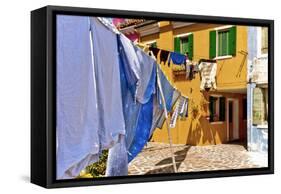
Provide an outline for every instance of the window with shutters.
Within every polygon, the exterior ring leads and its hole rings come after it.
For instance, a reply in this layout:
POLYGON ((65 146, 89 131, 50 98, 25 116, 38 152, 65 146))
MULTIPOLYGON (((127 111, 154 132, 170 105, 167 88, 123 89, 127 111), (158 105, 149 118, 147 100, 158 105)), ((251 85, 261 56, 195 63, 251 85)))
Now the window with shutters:
POLYGON ((189 47, 188 43, 189 45, 188 38, 189 37, 184 37, 182 38, 181 39, 181 53, 184 54, 188 53, 189 51, 189 47))
POLYGON ((228 46, 229 44, 229 30, 221 30, 223 31, 218 31, 217 34, 218 40, 217 44, 217 48, 218 56, 225 56, 230 55, 228 46))
POLYGON ((214 58, 218 58, 228 56, 235 56, 236 54, 236 26, 233 26, 229 27, 210 31, 210 36, 209 34, 210 39, 209 46, 209 56, 212 60, 214 58))
POLYGON ((225 121, 225 97, 221 96, 210 96, 209 99, 209 121, 212 122, 225 121))
POLYGON ((174 51, 186 55, 186 53, 188 57, 191 61, 193 57, 193 34, 188 34, 190 35, 183 36, 179 36, 174 38, 174 51))

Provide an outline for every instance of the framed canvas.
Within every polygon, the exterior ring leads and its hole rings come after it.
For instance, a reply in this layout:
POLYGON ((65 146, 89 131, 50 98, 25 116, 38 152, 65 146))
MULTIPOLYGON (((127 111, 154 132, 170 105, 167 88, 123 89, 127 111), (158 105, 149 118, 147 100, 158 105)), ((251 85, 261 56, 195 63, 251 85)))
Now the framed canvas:
POLYGON ((84 8, 47 6, 31 12, 31 182, 47 188, 175 180, 267 174, 274 173, 274 65, 274 21, 270 20, 207 16, 84 8))

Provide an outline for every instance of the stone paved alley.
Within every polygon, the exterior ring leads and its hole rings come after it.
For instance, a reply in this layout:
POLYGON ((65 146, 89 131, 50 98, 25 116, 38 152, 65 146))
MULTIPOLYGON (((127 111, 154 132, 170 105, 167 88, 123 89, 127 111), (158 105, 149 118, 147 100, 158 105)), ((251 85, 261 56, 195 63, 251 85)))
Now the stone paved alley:
MULTIPOLYGON (((259 156, 260 160, 252 159, 257 157, 251 157, 251 153, 247 152, 245 148, 241 145, 237 144, 225 144, 205 146, 198 146, 182 145, 174 144, 173 146, 178 172, 204 171, 215 170, 236 169, 247 168, 264 167, 268 164, 265 161, 267 157, 262 155, 262 163, 259 156)), ((170 156, 170 151, 169 144, 149 142, 140 154, 130 163, 129 168, 129 175, 141 175, 145 174, 166 173, 172 173, 173 171, 172 160, 170 156)))

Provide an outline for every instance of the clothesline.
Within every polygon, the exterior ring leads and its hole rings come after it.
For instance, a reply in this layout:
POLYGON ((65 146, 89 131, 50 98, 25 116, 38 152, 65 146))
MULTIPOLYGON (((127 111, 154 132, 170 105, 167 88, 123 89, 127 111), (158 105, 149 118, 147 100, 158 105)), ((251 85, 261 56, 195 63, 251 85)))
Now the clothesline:
MULTIPOLYGON (((183 54, 178 52, 164 49, 157 47, 152 47, 155 48, 160 50, 158 51, 163 51, 171 53, 176 53, 183 56, 187 56, 183 54)), ((145 44, 141 43, 135 43, 135 44, 143 47, 147 49, 153 48, 145 44)), ((199 57, 201 59, 207 59, 210 57, 208 56, 198 55, 194 55, 192 56, 199 57)))
MULTIPOLYGON (((181 91, 175 86, 171 83, 171 81, 164 71, 161 69, 166 78, 170 84, 170 85, 174 87, 174 89, 178 91, 181 95, 182 96, 187 99, 189 98, 185 95, 181 93, 183 92, 179 92, 181 91)), ((155 60, 155 61, 157 65, 157 62, 156 58, 153 53, 152 51, 151 54, 153 55, 150 55, 146 52, 144 52, 145 54, 149 56, 154 60, 155 60)), ((158 65, 160 68, 162 67, 158 64, 158 65)))
MULTIPOLYGON (((173 86, 175 89, 176 90, 180 93, 180 95, 188 99, 189 98, 185 95, 181 93, 183 92, 179 92, 181 91, 175 86, 171 83, 171 81, 164 71, 162 70, 163 73, 167 79, 171 86, 173 86)), ((160 64, 159 67, 161 68, 160 64)), ((153 58, 153 57, 152 56, 152 58, 153 58)), ((154 60, 155 60, 155 59, 154 58, 154 60)), ((156 62, 157 62, 157 61, 156 60, 156 62)))

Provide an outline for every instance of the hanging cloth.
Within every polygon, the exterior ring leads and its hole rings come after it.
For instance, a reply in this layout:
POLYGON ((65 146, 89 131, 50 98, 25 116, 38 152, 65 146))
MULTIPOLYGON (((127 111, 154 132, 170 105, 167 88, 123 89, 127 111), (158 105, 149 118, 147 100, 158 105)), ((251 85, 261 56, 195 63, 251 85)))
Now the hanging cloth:
POLYGON ((191 65, 192 64, 186 64, 186 79, 190 79, 191 65))
POLYGON ((119 135, 119 139, 117 144, 116 144, 110 149, 109 150, 107 162, 106 173, 104 174, 108 177, 113 176, 124 176, 128 175, 128 160, 126 144, 125 136, 123 135, 119 135))
POLYGON ((190 66, 189 76, 189 80, 195 79, 194 78, 194 66, 192 63, 190 66))
POLYGON ((147 93, 151 93, 151 95, 149 101, 144 104, 141 105, 140 112, 139 112, 137 124, 134 138, 128 150, 128 162, 129 162, 137 156, 137 155, 143 148, 148 141, 149 140, 152 123, 153 117, 153 101, 155 94, 154 94, 150 92, 155 91, 156 77, 156 66, 155 64, 153 70, 151 74, 150 83, 147 88, 147 93))
MULTIPOLYGON (((164 110, 160 108, 160 104, 159 107, 160 110, 156 116, 155 120, 155 124, 154 122, 153 127, 154 127, 153 130, 157 127, 157 128, 162 129, 164 123, 166 119, 165 117, 164 110)), ((174 90, 172 100, 172 108, 174 105, 178 100, 180 96, 180 92, 178 90, 174 90)), ((166 101, 167 103, 167 100, 166 101)))
POLYGON ((152 123, 153 109, 153 96, 155 95, 156 73, 156 68, 155 61, 149 56, 136 46, 132 44, 130 40, 123 35, 121 33, 118 37, 119 48, 121 67, 120 66, 121 75, 123 99, 124 115, 125 119, 126 131, 126 145, 128 152, 128 162, 130 162, 142 149, 145 144, 148 140, 152 123))
POLYGON ((149 50, 152 51, 155 57, 156 59, 158 55, 158 54, 160 50, 160 49, 152 47, 150 47, 149 50))
POLYGON ((216 89, 216 79, 217 64, 212 62, 201 62, 198 67, 200 72, 201 78, 200 90, 211 89, 216 89))
POLYGON ((92 53, 90 37, 90 21, 89 17, 81 16, 75 16, 57 15, 57 42, 56 46, 57 54, 56 68, 57 66, 56 99, 56 124, 57 142, 56 163, 57 161, 56 176, 57 179, 69 179, 78 176, 81 170, 91 163, 98 161, 100 149, 100 142, 98 122, 98 111, 96 107, 97 100, 96 91, 94 87, 96 83, 94 72, 92 57, 92 53))
POLYGON ((102 23, 95 17, 91 17, 91 30, 93 50, 93 57, 95 66, 94 71, 96 79, 96 86, 98 103, 97 104, 99 119, 98 123, 99 125, 99 130, 101 149, 108 149, 114 145, 118 140, 120 134, 125 135, 125 124, 124 117, 122 113, 123 108, 122 105, 122 98, 120 76, 119 63, 118 56, 117 35, 106 26, 102 23))
POLYGON ((126 129, 124 124, 126 124, 123 112, 123 103, 122 82, 121 78, 119 54, 118 48, 117 35, 110 27, 109 25, 106 26, 97 19, 93 17, 91 20, 91 27, 93 50, 95 66, 95 74, 97 81, 96 85, 99 103, 97 103, 100 118, 99 123, 99 133, 101 141, 101 145, 102 149, 109 149, 108 159, 107 163, 106 176, 124 176, 128 174, 127 160, 127 150, 125 142, 126 129))
POLYGON ((182 96, 181 97, 181 103, 180 108, 181 106, 179 114, 181 118, 183 118, 187 117, 188 107, 188 99, 182 96))
POLYGON ((161 65, 163 61, 165 66, 166 63, 170 52, 169 51, 161 50, 160 55, 160 63, 161 65))
POLYGON ((174 52, 171 52, 169 58, 168 62, 168 66, 170 66, 170 63, 172 60, 173 64, 178 65, 186 64, 186 56, 182 54, 174 52))
POLYGON ((182 118, 184 118, 188 117, 188 103, 189 101, 187 97, 185 104, 184 111, 183 110, 182 118))
POLYGON ((172 115, 170 124, 170 128, 175 128, 176 124, 176 121, 178 116, 179 110, 178 112, 179 108, 179 102, 177 102, 175 109, 172 115))
MULTIPOLYGON (((170 112, 172 108, 172 102, 173 94, 175 90, 175 89, 170 83, 167 78, 164 74, 162 70, 159 67, 159 77, 161 84, 163 92, 165 98, 167 111, 170 112)), ((158 91, 157 96, 158 94, 158 98, 160 105, 160 106, 163 110, 163 105, 161 97, 158 91)))

